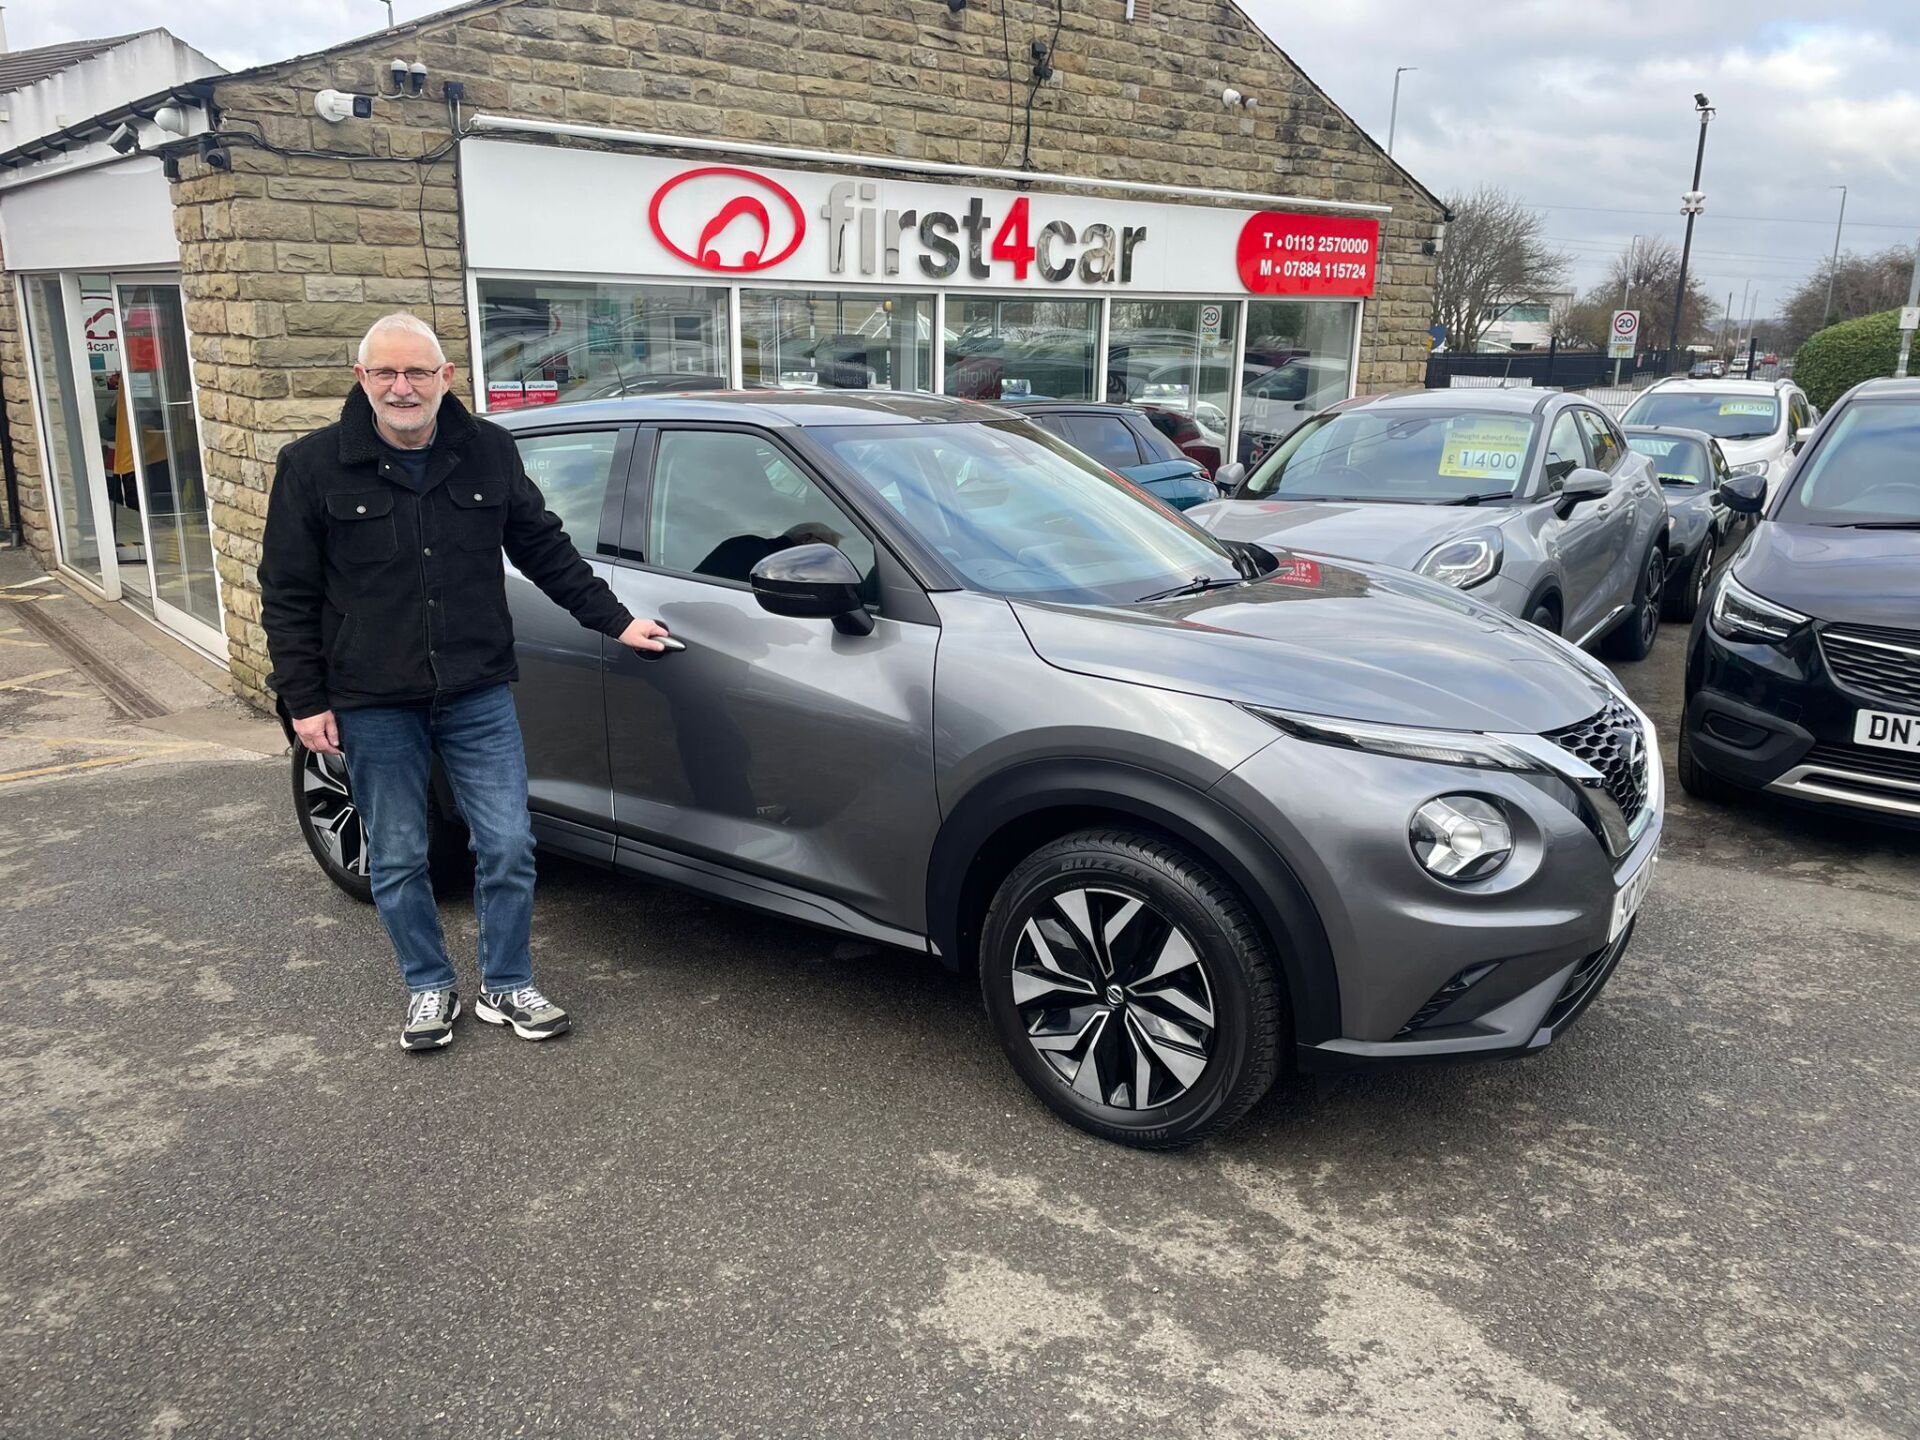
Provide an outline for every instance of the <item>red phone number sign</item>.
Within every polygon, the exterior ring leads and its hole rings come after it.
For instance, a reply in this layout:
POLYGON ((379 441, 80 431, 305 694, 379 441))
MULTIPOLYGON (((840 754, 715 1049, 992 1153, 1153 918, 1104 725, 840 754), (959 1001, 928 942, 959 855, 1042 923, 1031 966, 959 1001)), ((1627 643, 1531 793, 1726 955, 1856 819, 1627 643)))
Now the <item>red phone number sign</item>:
POLYGON ((1244 286, 1253 294, 1347 297, 1368 297, 1374 292, 1379 250, 1379 222, 1371 220, 1263 211, 1250 218, 1242 230, 1237 249, 1238 270, 1244 286))

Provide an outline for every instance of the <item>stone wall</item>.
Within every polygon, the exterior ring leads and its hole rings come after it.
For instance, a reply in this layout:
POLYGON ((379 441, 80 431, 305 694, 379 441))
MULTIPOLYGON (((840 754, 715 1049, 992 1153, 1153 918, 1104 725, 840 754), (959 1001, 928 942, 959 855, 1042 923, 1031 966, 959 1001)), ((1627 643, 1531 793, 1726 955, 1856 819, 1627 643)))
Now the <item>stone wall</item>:
MULTIPOLYGON (((419 163, 448 137, 440 86, 462 81, 466 110, 988 166, 1027 167, 1109 178, 1389 204, 1378 290, 1366 308, 1359 381, 1363 391, 1419 384, 1434 263, 1421 253, 1441 210, 1227 0, 1159 0, 1128 23, 1123 0, 1077 0, 1067 5, 1054 53, 1057 80, 1034 91, 1028 148, 1029 41, 1054 36, 1055 7, 1037 0, 976 0, 956 15, 936 0, 845 0, 832 6, 797 0, 482 0, 364 42, 217 83, 222 131, 253 133, 282 150, 353 152, 323 157, 277 154, 235 140, 225 173, 189 158, 174 189, 233 672, 241 690, 264 702, 267 667, 255 570, 273 459, 288 439, 337 417, 355 341, 378 314, 408 307, 434 322, 456 361, 468 354, 454 158, 419 163), (430 67, 429 96, 376 101, 374 118, 334 126, 313 117, 313 95, 322 88, 377 93, 395 56, 430 67), (1226 110, 1217 97, 1226 84, 1258 98, 1254 111, 1226 110)), ((565 223, 565 217, 529 216, 529 224, 565 223)))
MULTIPOLYGON (((11 437, 21 513, 19 518, 29 547, 37 560, 46 569, 54 568, 53 538, 28 371, 29 360, 15 277, 0 273, 0 390, 4 391, 7 423, 11 437)), ((7 512, 4 488, 0 486, 0 528, 9 528, 15 518, 7 512)))

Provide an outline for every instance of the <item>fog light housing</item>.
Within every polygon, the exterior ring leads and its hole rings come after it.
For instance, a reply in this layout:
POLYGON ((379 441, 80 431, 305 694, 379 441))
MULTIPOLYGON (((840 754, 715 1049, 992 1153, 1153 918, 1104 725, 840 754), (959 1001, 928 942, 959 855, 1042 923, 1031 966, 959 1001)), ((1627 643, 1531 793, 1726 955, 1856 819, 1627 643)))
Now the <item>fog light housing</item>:
POLYGON ((1505 865, 1513 850, 1512 828, 1498 807, 1484 799, 1463 795, 1437 797, 1423 804, 1411 817, 1409 829, 1413 852, 1425 870, 1439 879, 1454 882, 1481 880, 1495 873, 1505 865))

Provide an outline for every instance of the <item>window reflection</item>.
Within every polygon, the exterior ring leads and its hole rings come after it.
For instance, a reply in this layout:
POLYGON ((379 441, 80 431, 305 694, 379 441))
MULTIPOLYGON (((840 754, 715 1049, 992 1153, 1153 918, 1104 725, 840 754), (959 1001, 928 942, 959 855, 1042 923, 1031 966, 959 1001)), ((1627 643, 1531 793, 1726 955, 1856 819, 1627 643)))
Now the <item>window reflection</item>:
POLYGON ((587 400, 727 383, 726 289, 706 287, 602 284, 486 279, 479 281, 485 392, 479 399, 483 408, 499 411, 565 400, 587 400))
POLYGON ((1099 323, 1098 300, 1057 300, 1035 301, 989 297, 948 296, 944 389, 948 395, 984 401, 1036 398, 1094 400, 1099 323))
POLYGON ((741 345, 744 384, 774 388, 823 387, 827 388, 931 391, 933 297, 869 292, 745 291, 741 294, 741 345))

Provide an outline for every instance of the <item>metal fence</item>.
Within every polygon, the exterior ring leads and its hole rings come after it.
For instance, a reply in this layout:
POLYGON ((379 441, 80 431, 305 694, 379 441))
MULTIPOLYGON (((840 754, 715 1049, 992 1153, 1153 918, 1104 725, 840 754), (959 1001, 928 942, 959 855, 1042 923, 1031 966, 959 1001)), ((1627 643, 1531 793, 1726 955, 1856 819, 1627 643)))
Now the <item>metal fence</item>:
MULTIPOLYGON (((1600 351, 1564 351, 1553 345, 1546 350, 1505 354, 1441 353, 1429 355, 1425 384, 1427 388, 1460 388, 1532 386, 1565 389, 1581 389, 1613 382, 1616 362, 1600 351)), ((1620 383, 1626 385, 1641 377, 1669 374, 1666 351, 1654 350, 1617 362, 1620 383)))

